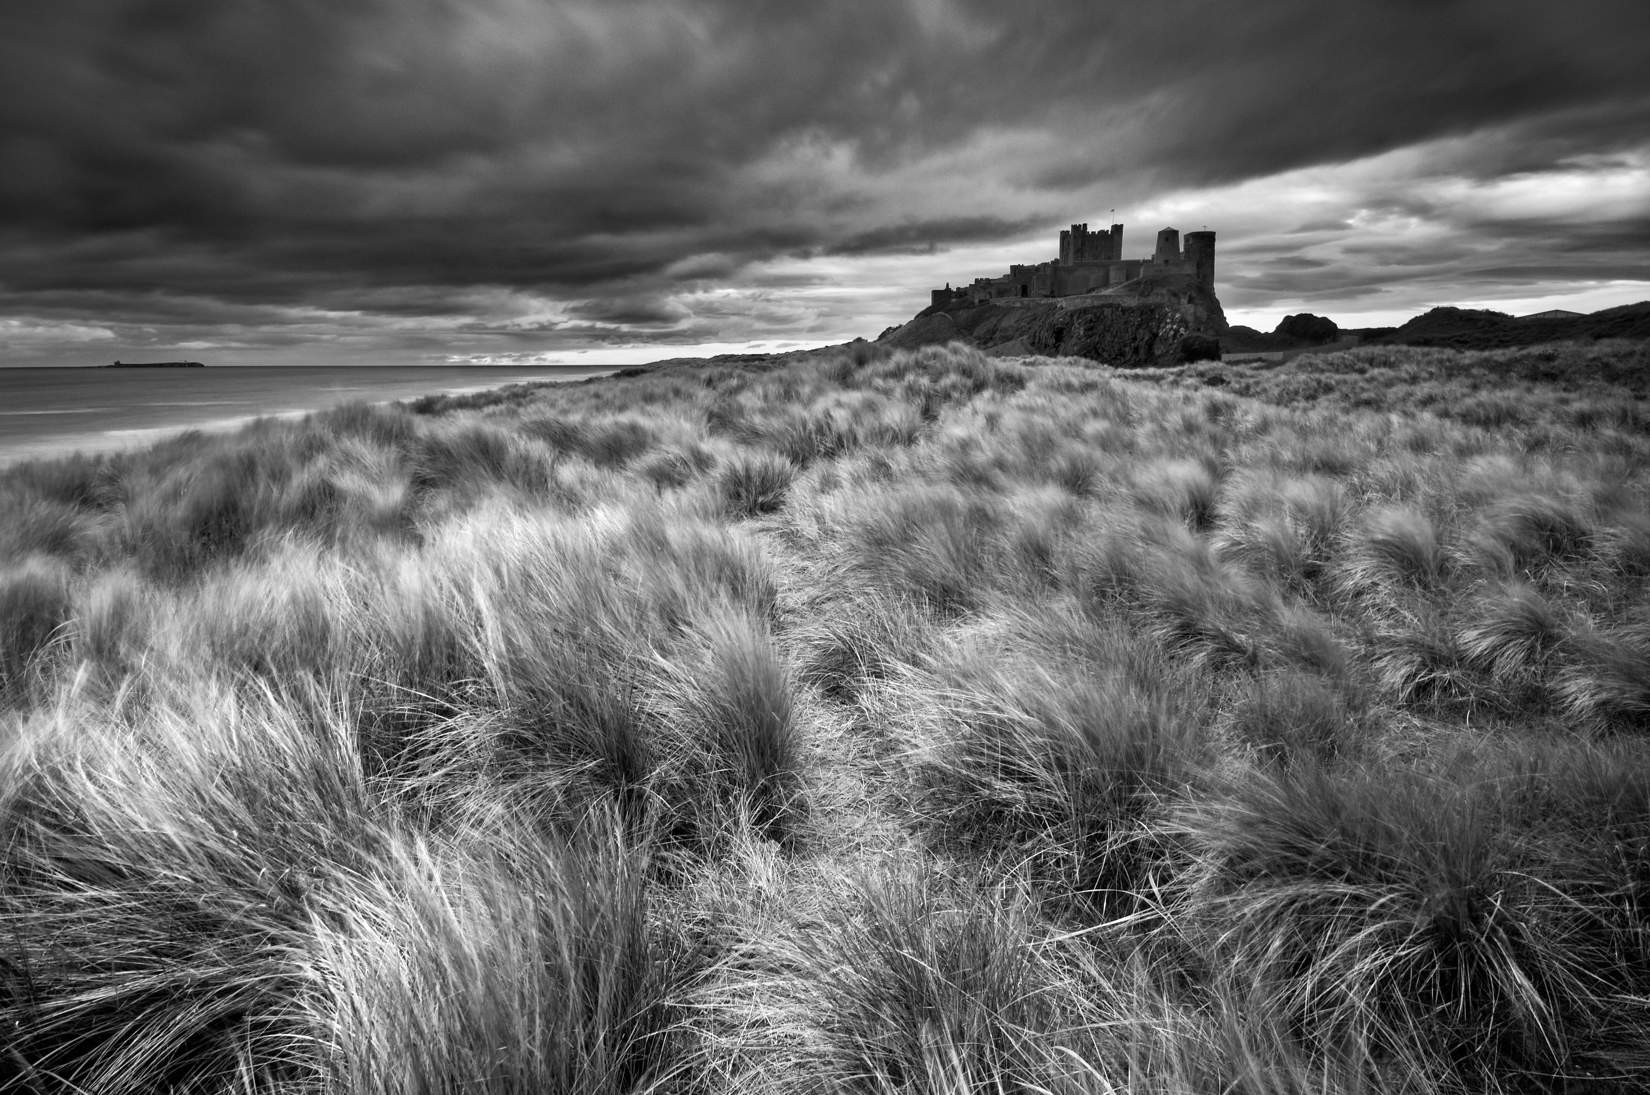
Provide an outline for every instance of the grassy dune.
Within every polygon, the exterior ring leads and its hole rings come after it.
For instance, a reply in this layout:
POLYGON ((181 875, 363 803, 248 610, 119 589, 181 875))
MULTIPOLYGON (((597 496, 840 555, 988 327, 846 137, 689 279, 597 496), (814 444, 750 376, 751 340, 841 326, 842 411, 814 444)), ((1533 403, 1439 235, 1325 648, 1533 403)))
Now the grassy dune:
POLYGON ((0 475, 0 1090, 52 1092, 1630 1092, 1650 1086, 1650 466, 1643 349, 1606 342, 1493 356, 1380 348, 1257 366, 1121 374, 1074 360, 994 360, 957 348, 714 366, 260 422, 233 436, 183 435, 148 452, 23 465, 0 475))

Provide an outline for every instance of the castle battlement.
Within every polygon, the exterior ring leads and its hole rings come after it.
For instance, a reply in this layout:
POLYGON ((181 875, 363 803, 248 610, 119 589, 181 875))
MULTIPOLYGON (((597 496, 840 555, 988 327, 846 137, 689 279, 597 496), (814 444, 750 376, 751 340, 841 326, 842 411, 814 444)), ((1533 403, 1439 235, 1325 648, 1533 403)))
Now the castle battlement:
POLYGON ((1072 296, 1103 291, 1160 271, 1185 272, 1212 289, 1214 278, 1215 232, 1207 230, 1187 233, 1183 248, 1179 231, 1169 226, 1157 234, 1155 250, 1149 258, 1122 259, 1123 224, 1092 231, 1086 223, 1073 225, 1059 233, 1058 258, 1033 265, 1013 264, 1006 275, 976 278, 968 284, 931 290, 931 306, 965 305, 1006 298, 1043 298, 1072 296))

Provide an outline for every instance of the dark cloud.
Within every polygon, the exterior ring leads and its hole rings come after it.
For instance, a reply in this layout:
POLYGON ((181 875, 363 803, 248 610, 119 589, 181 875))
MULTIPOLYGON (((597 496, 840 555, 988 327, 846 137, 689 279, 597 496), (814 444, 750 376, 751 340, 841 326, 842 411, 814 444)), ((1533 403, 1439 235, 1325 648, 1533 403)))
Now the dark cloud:
MULTIPOLYGON (((869 0, 805 6, 710 0, 8 0, 0 10, 0 319, 0 361, 54 354, 51 329, 146 339, 145 328, 246 345, 379 339, 386 353, 449 339, 486 350, 488 339, 671 338, 848 337, 900 317, 875 291, 896 283, 920 303, 929 271, 955 270, 954 258, 1047 236, 1060 224, 1143 208, 1167 194, 1204 193, 1226 255, 1264 257, 1407 217, 1564 252, 1551 271, 1589 268, 1572 241, 1595 229, 1617 241, 1598 254, 1598 275, 1621 268, 1622 217, 1585 218, 1577 233, 1538 232, 1508 208, 1465 209, 1433 189, 1445 180, 1492 181, 1542 173, 1581 157, 1601 178, 1628 175, 1642 166, 1650 79, 1638 0, 1308 4, 1271 0, 1239 5, 1179 0, 1149 5, 1039 4, 1035 17, 987 0, 869 0), (1271 207, 1221 209, 1220 190, 1300 169, 1331 169, 1422 146, 1429 157, 1345 190, 1345 202, 1270 227, 1271 207)), ((1391 268, 1422 267, 1410 242, 1370 239, 1237 276, 1240 296, 1297 290, 1293 276, 1328 277, 1354 260, 1391 268)), ((1491 254, 1477 269, 1507 268, 1491 254)))
POLYGON ((568 309, 571 314, 581 318, 624 327, 673 327, 692 317, 692 312, 678 301, 661 296, 646 295, 632 298, 611 298, 577 303, 568 309))
POLYGON ((828 244, 821 249, 828 254, 850 255, 897 252, 934 253, 941 245, 1004 239, 1023 234, 1046 223, 1042 218, 1011 219, 991 216, 942 217, 882 225, 856 232, 839 241, 828 244))
POLYGON ((1323 269, 1329 265, 1327 260, 1300 255, 1290 255, 1269 260, 1263 265, 1270 270, 1312 270, 1323 269))
MULTIPOLYGON (((1299 235, 1329 232, 1341 232, 1351 227, 1350 222, 1343 218, 1331 218, 1302 224, 1290 230, 1289 235, 1299 235)), ((1286 242, 1279 245, 1285 247, 1298 246, 1296 242, 1286 242)))

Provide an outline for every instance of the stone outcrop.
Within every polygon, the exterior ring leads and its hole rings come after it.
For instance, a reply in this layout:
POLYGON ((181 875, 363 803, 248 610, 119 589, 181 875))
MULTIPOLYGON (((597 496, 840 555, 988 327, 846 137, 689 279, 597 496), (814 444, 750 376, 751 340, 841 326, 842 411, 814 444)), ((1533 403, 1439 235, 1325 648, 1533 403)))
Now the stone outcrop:
POLYGON ((1225 333, 1228 324, 1211 287, 1188 273, 1172 272, 1141 278, 1104 292, 1049 299, 1001 299, 974 303, 931 306, 909 322, 884 333, 877 342, 899 348, 958 341, 1001 355, 1033 354, 1083 357, 1120 367, 1178 364, 1190 355, 1207 355, 1209 341, 1225 333))
POLYGON ((1331 319, 1310 313, 1300 313, 1286 316, 1277 326, 1274 333, 1307 344, 1320 345, 1332 342, 1339 338, 1340 332, 1336 323, 1331 319))

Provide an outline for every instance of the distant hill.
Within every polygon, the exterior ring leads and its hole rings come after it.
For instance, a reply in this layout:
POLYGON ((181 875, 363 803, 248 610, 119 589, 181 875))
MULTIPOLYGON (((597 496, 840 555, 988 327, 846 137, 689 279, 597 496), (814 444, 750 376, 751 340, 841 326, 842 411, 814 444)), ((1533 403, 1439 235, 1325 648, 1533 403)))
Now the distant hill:
POLYGON ((1650 300, 1588 314, 1580 314, 1557 310, 1519 318, 1497 311, 1438 307, 1415 317, 1397 328, 1355 331, 1363 344, 1434 346, 1461 349, 1497 349, 1568 340, 1613 338, 1650 339, 1650 300))
POLYGON ((1633 314, 1641 315, 1650 314, 1650 301, 1642 301, 1632 304, 1622 305, 1592 313, 1595 316, 1613 316, 1633 314))
POLYGON ((1231 326, 1220 338, 1223 354, 1272 353, 1294 351, 1313 348, 1332 348, 1346 344, 1353 344, 1357 340, 1345 337, 1332 320, 1309 313, 1286 316, 1271 333, 1262 332, 1254 328, 1238 325, 1231 326))
POLYGON ((1437 307, 1412 318, 1399 327, 1343 329, 1335 340, 1321 343, 1297 334, 1309 329, 1298 321, 1321 319, 1313 316, 1291 316, 1271 333, 1244 326, 1233 326, 1219 338, 1223 354, 1286 354, 1344 348, 1354 345, 1409 345, 1471 350, 1505 349, 1563 341, 1615 338, 1650 339, 1650 300, 1585 314, 1559 308, 1520 317, 1493 310, 1437 307))

